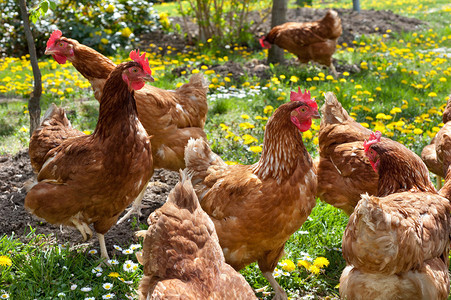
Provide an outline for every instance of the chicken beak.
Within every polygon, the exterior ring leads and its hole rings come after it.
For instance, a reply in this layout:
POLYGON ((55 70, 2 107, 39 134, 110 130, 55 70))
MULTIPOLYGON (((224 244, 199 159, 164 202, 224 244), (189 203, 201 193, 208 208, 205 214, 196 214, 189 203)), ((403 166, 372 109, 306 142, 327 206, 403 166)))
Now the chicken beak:
POLYGON ((148 75, 142 78, 144 81, 153 82, 156 80, 152 77, 154 76, 148 75))
POLYGON ((54 50, 53 52, 52 50, 47 48, 48 49, 46 49, 44 54, 47 55, 53 55, 54 54, 54 50))
POLYGON ((317 119, 319 119, 321 117, 318 111, 316 111, 312 116, 312 118, 317 119))

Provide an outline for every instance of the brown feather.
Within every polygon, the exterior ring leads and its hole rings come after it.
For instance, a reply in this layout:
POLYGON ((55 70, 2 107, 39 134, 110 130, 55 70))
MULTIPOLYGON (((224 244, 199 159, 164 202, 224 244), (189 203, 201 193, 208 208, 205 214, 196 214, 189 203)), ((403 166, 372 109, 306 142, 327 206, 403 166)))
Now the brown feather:
POLYGON ((154 299, 173 299, 256 299, 252 290, 243 277, 226 263, 223 255, 213 223, 209 217, 199 206, 197 197, 189 180, 182 172, 182 179, 169 194, 168 199, 162 207, 151 214, 148 219, 149 229, 138 234, 144 237, 142 254, 138 256, 140 261, 144 266, 144 274, 139 287, 139 300, 154 299))
POLYGON ((426 167, 418 156, 399 143, 387 139, 372 144, 369 148, 377 153, 379 178, 378 196, 363 195, 351 215, 343 236, 342 249, 347 265, 340 279, 340 297, 348 299, 447 299, 450 288, 448 275, 451 226, 451 206, 449 200, 439 195, 432 184, 426 167))
MULTIPOLYGON (((177 171, 185 167, 184 158, 184 149, 190 137, 206 139, 204 128, 208 108, 206 94, 209 86, 201 73, 192 75, 189 82, 174 90, 165 90, 146 84, 144 88, 135 92, 136 103, 140 121, 151 137, 152 151, 155 168, 164 168, 177 171)), ((75 40, 62 37, 61 39, 69 42, 73 45, 74 55, 67 58, 85 78, 89 80, 94 91, 96 99, 100 101, 106 78, 116 65, 109 59, 93 49, 79 43, 75 40)))
POLYGON ((323 201, 343 210, 349 215, 353 212, 355 206, 363 193, 376 194, 378 185, 378 175, 372 168, 363 150, 363 140, 369 139, 371 132, 352 119, 333 93, 327 92, 325 98, 325 102, 321 109, 322 116, 319 134, 319 144, 318 187, 317 196, 323 201))
POLYGON ((138 195, 147 184, 153 172, 150 144, 147 134, 138 119, 133 97, 122 77, 122 71, 131 66, 139 66, 135 61, 119 65, 110 75, 105 86, 107 90, 102 97, 98 123, 93 135, 76 137, 66 140, 59 146, 49 151, 46 156, 46 161, 38 175, 38 184, 31 189, 25 200, 25 207, 37 216, 46 219, 49 223, 74 226, 78 223, 93 224, 96 232, 103 234, 115 223, 119 215, 138 195))
POLYGON ((323 19, 317 21, 300 23, 293 22, 289 22, 276 26, 266 35, 265 40, 270 43, 278 46, 292 53, 298 57, 301 63, 306 63, 310 60, 330 67, 332 61, 331 58, 336 48, 336 40, 341 36, 342 32, 341 20, 335 11, 329 10, 323 19))
POLYGON ((72 128, 71 124, 67 117, 63 108, 58 108, 53 102, 46 112, 40 125, 33 133, 30 139, 29 148, 29 154, 32 167, 35 174, 39 173, 45 161, 46 154, 52 149, 58 146, 67 139, 84 135, 84 133, 76 129, 72 128))
POLYGON ((193 176, 196 192, 203 208, 213 220, 227 262, 238 270, 257 260, 262 272, 273 271, 283 252, 284 245, 290 235, 300 228, 315 205, 316 181, 316 173, 310 156, 303 145, 301 134, 290 120, 290 112, 300 104, 293 102, 281 105, 267 123, 264 140, 262 155, 259 161, 252 165, 226 165, 217 155, 213 153, 205 142, 198 140, 189 142, 185 154, 187 168, 193 176))

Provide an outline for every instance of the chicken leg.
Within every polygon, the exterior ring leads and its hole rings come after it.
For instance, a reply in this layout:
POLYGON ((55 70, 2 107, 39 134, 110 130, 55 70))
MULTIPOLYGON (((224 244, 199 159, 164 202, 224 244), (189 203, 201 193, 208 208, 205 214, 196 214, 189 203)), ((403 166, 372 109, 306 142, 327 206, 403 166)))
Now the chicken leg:
POLYGON ((100 246, 101 258, 104 258, 106 264, 109 265, 108 260, 109 262, 109 258, 110 259, 107 251, 106 246, 104 234, 96 233, 99 241, 100 246))
POLYGON ((286 293, 282 287, 278 284, 273 275, 272 272, 263 272, 264 277, 265 277, 270 284, 274 291, 275 293, 275 297, 274 295, 273 300, 287 300, 288 298, 286 293))

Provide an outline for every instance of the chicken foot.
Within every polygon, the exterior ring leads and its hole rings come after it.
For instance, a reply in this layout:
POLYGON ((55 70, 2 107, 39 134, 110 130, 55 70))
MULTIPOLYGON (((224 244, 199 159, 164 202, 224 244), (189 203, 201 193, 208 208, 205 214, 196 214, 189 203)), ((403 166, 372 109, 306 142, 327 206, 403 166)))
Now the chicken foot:
POLYGON ((117 221, 117 225, 128 219, 133 213, 135 213, 139 216, 141 216, 142 215, 141 210, 142 208, 146 208, 150 207, 142 204, 142 200, 144 196, 147 186, 158 185, 159 182, 153 182, 145 186, 138 196, 134 201, 131 208, 127 209, 127 213, 117 221))
POLYGON ((273 275, 272 272, 263 272, 264 277, 265 277, 270 284, 274 291, 275 293, 275 297, 274 295, 273 300, 287 300, 288 298, 286 293, 282 287, 278 284, 273 275))
POLYGON ((92 237, 93 233, 91 229, 89 227, 87 223, 81 221, 77 218, 74 218, 74 216, 71 220, 74 225, 77 229, 81 233, 83 237, 83 241, 86 241, 92 237))
POLYGON ((332 62, 331 61, 330 67, 329 65, 330 70, 333 75, 333 76, 336 80, 338 78, 338 74, 332 62))

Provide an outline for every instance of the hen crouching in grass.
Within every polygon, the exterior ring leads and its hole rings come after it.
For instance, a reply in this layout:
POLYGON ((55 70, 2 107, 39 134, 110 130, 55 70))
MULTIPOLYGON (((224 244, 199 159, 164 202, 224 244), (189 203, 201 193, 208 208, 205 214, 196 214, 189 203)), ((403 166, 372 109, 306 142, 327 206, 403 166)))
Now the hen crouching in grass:
POLYGON ((304 93, 291 92, 291 102, 283 104, 277 109, 266 125, 262 154, 260 160, 252 165, 227 165, 219 156, 212 152, 208 144, 201 140, 190 140, 185 151, 186 169, 192 176, 193 185, 202 207, 212 219, 227 263, 238 270, 257 260, 260 270, 271 285, 275 293, 274 299, 287 299, 287 295, 272 274, 283 252, 284 246, 290 235, 300 228, 311 212, 316 203, 315 198, 317 183, 316 173, 312 160, 303 143, 301 133, 311 128, 312 118, 319 118, 317 105, 308 92, 304 93))
POLYGON ((99 240, 102 258, 109 259, 103 235, 113 226, 124 209, 137 198, 142 197, 148 182, 153 173, 150 139, 139 121, 133 92, 143 87, 146 80, 153 80, 147 59, 135 51, 131 51, 130 56, 133 61, 120 64, 110 74, 106 82, 100 105, 98 122, 93 134, 76 137, 64 141, 57 147, 48 152, 43 165, 37 176, 38 183, 30 189, 25 199, 25 206, 27 210, 50 223, 72 226, 78 229, 85 240, 93 234, 89 226, 93 224, 99 240))
POLYGON ((140 300, 155 299, 225 299, 256 299, 252 289, 241 274, 236 271, 226 263, 220 246, 213 222, 200 206, 190 180, 184 172, 181 172, 181 180, 170 193, 166 202, 162 207, 152 213, 148 219, 149 229, 137 232, 138 236, 144 237, 142 253, 137 253, 138 260, 144 267, 144 275, 141 281, 138 292, 140 300))

